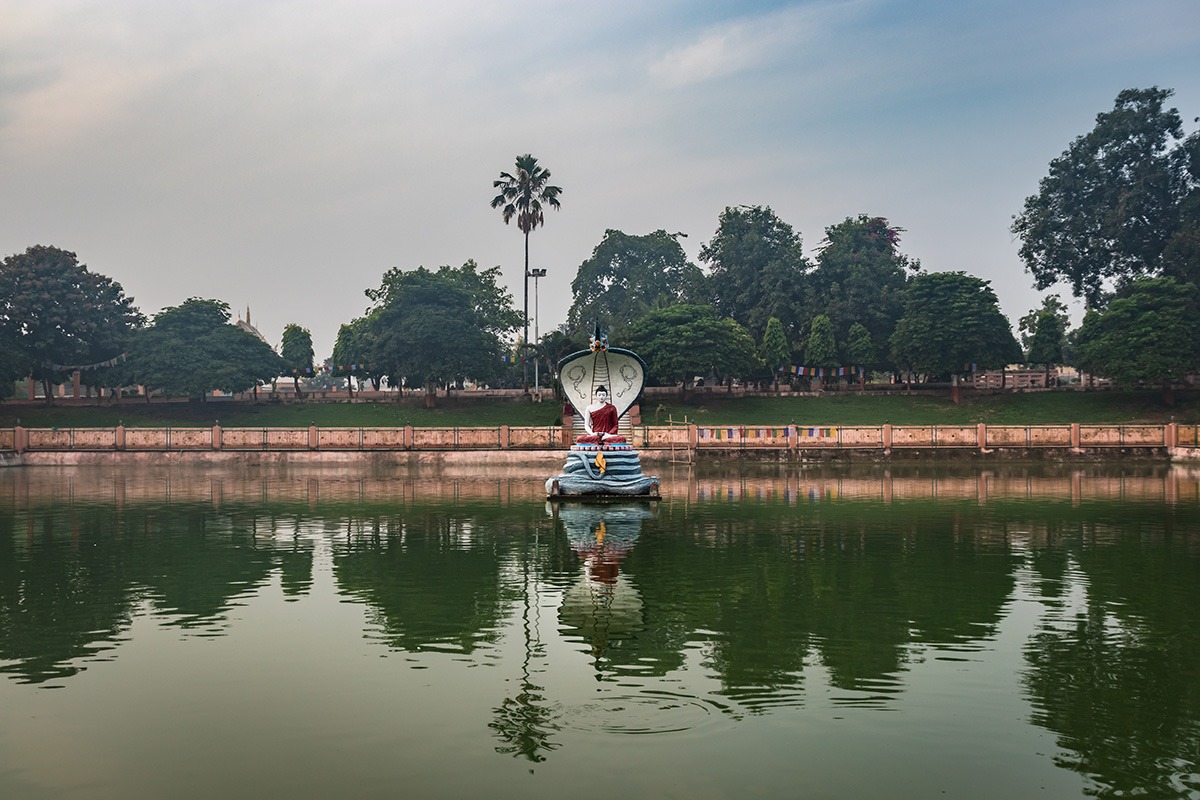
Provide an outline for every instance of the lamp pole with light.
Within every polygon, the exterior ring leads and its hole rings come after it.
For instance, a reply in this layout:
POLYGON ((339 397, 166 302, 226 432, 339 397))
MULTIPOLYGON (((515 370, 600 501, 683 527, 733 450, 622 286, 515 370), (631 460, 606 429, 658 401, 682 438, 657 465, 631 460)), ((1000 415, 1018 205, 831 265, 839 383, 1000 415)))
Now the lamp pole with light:
MULTIPOLYGON (((547 269, 532 269, 527 273, 527 277, 533 277, 535 286, 534 340, 534 395, 540 403, 539 360, 536 349, 539 338, 538 311, 539 307, 538 298, 538 280, 546 276, 547 269)), ((527 351, 529 346, 527 342, 527 351)))

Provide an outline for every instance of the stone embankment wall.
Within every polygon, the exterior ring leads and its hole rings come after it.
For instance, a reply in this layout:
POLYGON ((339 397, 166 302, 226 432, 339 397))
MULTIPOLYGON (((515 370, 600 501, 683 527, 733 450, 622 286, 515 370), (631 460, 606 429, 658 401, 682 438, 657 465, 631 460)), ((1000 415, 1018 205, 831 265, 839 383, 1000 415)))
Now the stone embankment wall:
MULTIPOLYGON (((703 426, 687 424, 632 427, 631 443, 651 457, 678 459, 710 456, 825 457, 861 455, 877 456, 943 454, 1094 454, 1136 452, 1163 455, 1200 446, 1200 426, 1173 423, 1125 425, 1071 423, 1054 425, 803 426, 703 426)), ((559 451, 570 444, 572 432, 559 426, 472 428, 320 428, 225 428, 218 426, 195 428, 145 428, 118 426, 114 428, 0 428, 0 450, 29 455, 135 453, 258 455, 309 454, 310 458, 337 460, 339 453, 445 454, 459 452, 492 452, 491 459, 518 461, 532 459, 535 452, 559 451)))

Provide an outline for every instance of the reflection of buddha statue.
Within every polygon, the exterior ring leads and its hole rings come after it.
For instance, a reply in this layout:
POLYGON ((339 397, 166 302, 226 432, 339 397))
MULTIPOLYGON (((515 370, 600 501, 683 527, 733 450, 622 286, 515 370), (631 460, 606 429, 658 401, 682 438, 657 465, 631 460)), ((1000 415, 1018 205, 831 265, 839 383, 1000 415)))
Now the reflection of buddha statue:
POLYGON ((638 540, 643 520, 654 518, 653 508, 628 505, 556 507, 550 512, 561 519, 571 547, 581 559, 583 570, 579 578, 565 593, 559 612, 559 619, 568 635, 573 634, 586 642, 593 657, 599 659, 612 640, 630 637, 644 625, 641 595, 635 584, 620 572, 620 564, 638 540))
POLYGON ((594 400, 584 411, 583 420, 586 433, 577 439, 582 443, 592 443, 609 444, 622 443, 626 441, 625 437, 618 435, 619 423, 619 416, 616 408, 609 400, 609 395, 606 387, 602 385, 596 388, 594 400))

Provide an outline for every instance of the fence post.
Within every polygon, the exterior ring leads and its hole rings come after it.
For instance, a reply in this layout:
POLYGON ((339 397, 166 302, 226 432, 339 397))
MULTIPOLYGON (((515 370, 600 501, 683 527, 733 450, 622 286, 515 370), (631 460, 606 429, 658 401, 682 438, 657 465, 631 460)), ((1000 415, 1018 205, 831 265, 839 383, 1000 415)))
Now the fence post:
POLYGON ((1166 447, 1170 448, 1174 448, 1178 446, 1178 423, 1172 422, 1166 426, 1164 433, 1164 442, 1166 447))
POLYGON ((404 428, 404 447, 407 451, 413 449, 414 445, 414 441, 413 426, 407 424, 404 428))
POLYGON ((14 448, 17 453, 24 453, 28 448, 28 430, 19 424, 14 427, 14 448))
POLYGON ((797 426, 793 424, 788 426, 788 448, 793 450, 798 448, 798 430, 797 426))
POLYGON ((118 451, 124 451, 126 448, 126 428, 120 420, 114 431, 114 449, 118 451))
POLYGON ((211 447, 214 451, 222 449, 222 429, 218 421, 214 421, 211 436, 211 447))
POLYGON ((319 435, 317 426, 313 422, 308 429, 308 450, 317 450, 319 446, 319 435))
POLYGON ((978 447, 981 451, 987 449, 987 427, 986 423, 979 423, 977 426, 977 441, 978 447))
POLYGON ((887 452, 892 448, 893 438, 892 425, 889 423, 884 423, 882 431, 882 441, 883 447, 887 452))
POLYGON ((1081 438, 1080 423, 1071 423, 1071 448, 1078 451, 1081 447, 1081 438))
POLYGON ((499 447, 503 450, 508 449, 510 445, 510 433, 508 425, 501 425, 499 428, 499 447))
POLYGON ((698 425, 692 423, 688 425, 688 446, 690 451, 695 452, 698 448, 699 435, 698 434, 698 425))

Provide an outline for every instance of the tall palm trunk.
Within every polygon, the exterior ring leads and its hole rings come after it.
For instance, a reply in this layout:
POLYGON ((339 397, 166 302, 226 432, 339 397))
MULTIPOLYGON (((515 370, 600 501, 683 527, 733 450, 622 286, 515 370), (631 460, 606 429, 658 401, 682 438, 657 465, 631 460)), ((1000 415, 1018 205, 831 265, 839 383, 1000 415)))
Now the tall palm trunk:
POLYGON ((525 392, 529 393, 529 371, 527 358, 529 341, 528 337, 529 329, 528 298, 529 256, 529 231, 524 231, 524 269, 523 276, 524 298, 522 350, 520 354, 523 367, 523 387, 525 392))

